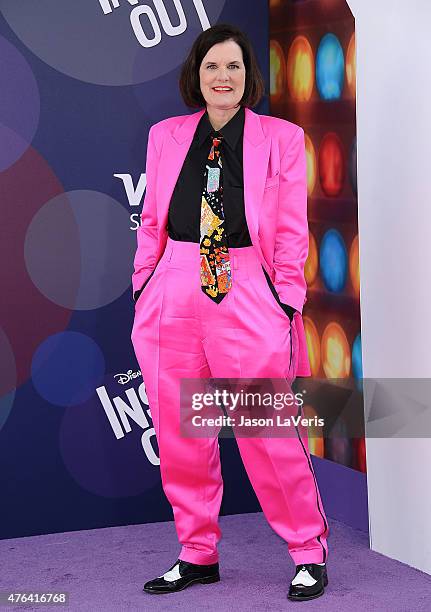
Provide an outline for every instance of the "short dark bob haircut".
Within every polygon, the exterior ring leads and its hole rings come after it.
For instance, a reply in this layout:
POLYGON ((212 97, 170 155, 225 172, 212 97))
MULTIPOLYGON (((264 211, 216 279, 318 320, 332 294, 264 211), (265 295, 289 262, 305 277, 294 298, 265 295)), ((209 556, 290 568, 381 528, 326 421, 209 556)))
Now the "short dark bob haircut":
POLYGON ((263 78, 250 42, 247 36, 238 28, 229 24, 216 24, 201 33, 195 41, 182 67, 179 82, 180 93, 186 105, 190 107, 206 107, 206 102, 200 90, 199 70, 203 59, 211 47, 228 40, 232 40, 238 44, 242 50, 244 64, 246 72, 244 93, 240 102, 240 106, 253 107, 258 104, 264 94, 265 87, 263 78))

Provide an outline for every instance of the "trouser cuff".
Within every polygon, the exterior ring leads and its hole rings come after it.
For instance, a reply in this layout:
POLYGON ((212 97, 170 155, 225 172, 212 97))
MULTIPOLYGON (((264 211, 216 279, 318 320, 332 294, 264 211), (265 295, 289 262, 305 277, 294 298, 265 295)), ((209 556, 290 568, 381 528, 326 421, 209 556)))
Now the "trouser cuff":
POLYGON ((204 565, 208 565, 212 564, 217 563, 219 559, 217 551, 210 553, 198 550, 194 548, 183 546, 180 553, 179 558, 184 561, 195 564, 204 565))

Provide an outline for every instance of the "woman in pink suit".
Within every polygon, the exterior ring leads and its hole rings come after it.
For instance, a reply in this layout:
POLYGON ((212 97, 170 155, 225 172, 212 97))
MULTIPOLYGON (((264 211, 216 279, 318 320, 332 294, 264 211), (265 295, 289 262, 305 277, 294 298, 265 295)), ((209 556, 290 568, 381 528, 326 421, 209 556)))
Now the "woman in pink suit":
MULTIPOLYGON (((221 536, 218 519, 223 489, 217 436, 195 437, 180 434, 180 379, 265 378, 292 380, 297 376, 311 376, 301 312, 307 296, 304 267, 308 252, 306 165, 303 129, 286 120, 254 113, 250 108, 256 105, 264 93, 263 80, 248 38, 234 26, 219 24, 199 34, 182 68, 179 88, 186 105, 200 109, 192 114, 168 118, 150 127, 146 165, 147 186, 138 233, 133 279, 135 309, 132 342, 142 372, 158 442, 162 485, 172 508, 181 549, 176 561, 164 574, 146 583, 143 590, 150 593, 173 593, 197 582, 206 584, 220 581, 217 544, 221 536)), ((270 526, 286 541, 296 569, 287 594, 290 599, 305 600, 321 596, 328 581, 326 571, 328 526, 309 453, 307 436, 296 428, 290 437, 236 437, 243 463, 270 526)))

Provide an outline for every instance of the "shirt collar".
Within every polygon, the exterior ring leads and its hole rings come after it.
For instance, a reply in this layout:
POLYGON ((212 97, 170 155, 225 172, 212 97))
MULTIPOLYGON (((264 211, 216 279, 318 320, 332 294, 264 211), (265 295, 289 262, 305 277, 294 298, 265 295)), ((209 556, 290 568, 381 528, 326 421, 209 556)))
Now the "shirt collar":
POLYGON ((239 140, 243 133, 245 114, 244 107, 241 107, 235 114, 219 131, 215 131, 209 119, 207 110, 202 116, 197 128, 196 136, 199 147, 202 146, 211 133, 214 134, 221 134, 231 149, 235 149, 239 140))

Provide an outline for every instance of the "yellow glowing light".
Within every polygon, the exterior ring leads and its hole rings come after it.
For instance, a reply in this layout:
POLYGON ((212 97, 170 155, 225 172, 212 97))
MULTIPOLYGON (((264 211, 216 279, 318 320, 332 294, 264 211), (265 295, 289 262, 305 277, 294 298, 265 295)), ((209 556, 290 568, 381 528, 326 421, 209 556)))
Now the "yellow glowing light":
POLYGON ((307 348, 311 372, 312 376, 316 376, 319 372, 321 360, 320 341, 317 329, 313 321, 308 316, 304 316, 303 319, 304 328, 306 339, 307 348))
POLYGON ((313 52, 309 41, 303 36, 297 36, 292 43, 288 52, 287 65, 287 78, 290 95, 295 101, 307 101, 311 98, 314 82, 315 65, 313 52))
POLYGON ((350 249, 349 256, 349 266, 350 276, 352 284, 355 293, 359 298, 360 290, 360 283, 359 260, 359 244, 358 235, 356 235, 352 242, 350 249))
POLYGON ((335 322, 331 322, 326 327, 322 336, 321 347, 322 363, 324 372, 327 378, 344 378, 349 376, 351 363, 350 348, 344 331, 339 324, 335 322))
POLYGON ((307 190, 309 197, 313 193, 316 182, 317 176, 317 165, 316 154, 314 146, 310 137, 305 133, 305 149, 306 153, 307 173, 307 190))
POLYGON ((281 97, 284 91, 285 85, 285 67, 283 51, 280 45, 277 41, 271 40, 270 45, 270 93, 271 101, 274 102, 278 101, 281 97))
POLYGON ((355 33, 353 33, 349 42, 346 57, 346 77, 349 90, 354 99, 356 95, 356 54, 355 37, 355 33))
POLYGON ((314 283, 318 272, 318 252, 316 240, 311 232, 309 232, 309 250, 307 259, 305 263, 304 273, 307 285, 310 286, 314 283))

